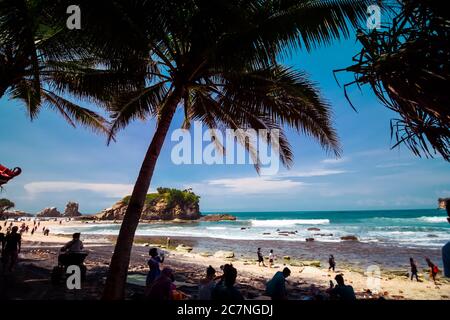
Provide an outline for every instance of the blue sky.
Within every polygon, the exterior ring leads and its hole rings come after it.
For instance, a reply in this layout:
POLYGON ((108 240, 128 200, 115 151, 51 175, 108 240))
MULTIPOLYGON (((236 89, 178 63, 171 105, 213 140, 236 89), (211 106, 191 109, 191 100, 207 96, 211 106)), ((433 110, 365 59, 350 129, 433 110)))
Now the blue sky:
MULTIPOLYGON (((438 197, 450 196, 450 165, 441 159, 420 159, 415 157, 404 147, 391 151, 389 120, 396 116, 377 102, 373 95, 366 91, 360 92, 355 88, 349 91, 353 103, 359 109, 357 114, 350 107, 333 77, 332 70, 351 65, 351 57, 358 51, 354 39, 334 43, 331 47, 317 49, 311 53, 299 53, 286 60, 287 64, 306 71, 317 84, 323 96, 333 107, 334 121, 343 145, 343 157, 337 160, 325 153, 313 140, 289 131, 288 136, 294 151, 295 163, 291 170, 281 170, 278 175, 259 177, 251 165, 174 165, 169 154, 176 143, 167 139, 156 168, 151 189, 161 186, 181 188, 190 187, 201 196, 201 211, 257 211, 378 209, 436 208, 438 197)), ((24 169, 23 174, 7 185, 0 197, 7 197, 15 202, 17 208, 33 213, 51 205, 63 210, 67 201, 80 202, 80 210, 85 213, 94 213, 112 204, 131 191, 144 155, 154 130, 154 120, 135 122, 119 134, 116 142, 107 147, 105 138, 94 134, 83 128, 73 129, 54 113, 45 109, 33 123, 27 119, 24 109, 18 104, 4 97, 0 102, 0 163, 10 167, 20 166, 24 169)), ((171 130, 179 128, 182 121, 182 114, 178 113, 171 130)), ((342 84, 351 78, 343 74, 339 76, 342 84)))

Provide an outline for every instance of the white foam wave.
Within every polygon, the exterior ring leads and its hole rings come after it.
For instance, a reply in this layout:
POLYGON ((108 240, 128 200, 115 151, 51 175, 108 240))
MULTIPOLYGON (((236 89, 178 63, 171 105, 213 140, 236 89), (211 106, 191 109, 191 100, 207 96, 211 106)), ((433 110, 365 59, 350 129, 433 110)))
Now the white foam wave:
POLYGON ((282 219, 280 220, 250 220, 252 226, 257 227, 285 227, 299 225, 322 225, 331 223, 329 219, 282 219))
POLYGON ((423 222, 434 223, 442 223, 442 222, 446 223, 447 221, 447 217, 443 216, 437 216, 427 217, 423 216, 425 217, 420 217, 416 219, 423 222))

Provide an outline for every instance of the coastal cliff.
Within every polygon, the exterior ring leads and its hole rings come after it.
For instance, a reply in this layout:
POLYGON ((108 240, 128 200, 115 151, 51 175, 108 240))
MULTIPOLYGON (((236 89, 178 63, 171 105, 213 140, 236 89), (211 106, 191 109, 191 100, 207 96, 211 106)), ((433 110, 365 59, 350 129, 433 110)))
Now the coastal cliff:
MULTIPOLYGON (((168 188, 158 188, 156 193, 147 194, 141 219, 146 220, 173 220, 175 219, 188 220, 200 219, 199 202, 200 197, 195 194, 190 190, 180 190, 168 188)), ((127 208, 131 196, 127 196, 116 203, 110 208, 105 209, 96 215, 97 218, 101 220, 122 220, 127 208)))

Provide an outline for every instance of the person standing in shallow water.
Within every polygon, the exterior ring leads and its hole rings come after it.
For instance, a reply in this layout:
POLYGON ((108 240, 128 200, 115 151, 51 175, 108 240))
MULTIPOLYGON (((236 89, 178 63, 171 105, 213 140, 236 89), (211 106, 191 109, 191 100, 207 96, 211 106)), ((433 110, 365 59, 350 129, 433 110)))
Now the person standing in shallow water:
POLYGON ((329 257, 329 267, 328 271, 330 271, 332 269, 334 273, 335 271, 335 265, 336 265, 334 256, 331 254, 329 257))
POLYGON ((411 280, 412 282, 414 276, 418 282, 419 281, 418 276, 418 271, 416 263, 415 263, 413 258, 411 256, 410 258, 411 274, 411 280))

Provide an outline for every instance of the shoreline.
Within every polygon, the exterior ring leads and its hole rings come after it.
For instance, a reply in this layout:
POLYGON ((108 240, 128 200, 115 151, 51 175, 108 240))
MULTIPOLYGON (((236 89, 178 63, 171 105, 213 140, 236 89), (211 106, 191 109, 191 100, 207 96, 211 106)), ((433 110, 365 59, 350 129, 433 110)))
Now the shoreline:
MULTIPOLYGON (((450 280, 438 275, 438 287, 428 280, 428 275, 423 269, 423 263, 419 263, 419 274, 422 282, 410 281, 407 277, 408 269, 406 265, 402 268, 390 268, 389 265, 380 264, 380 289, 377 293, 373 289, 369 295, 366 270, 367 264, 367 248, 371 248, 373 256, 386 255, 388 251, 393 255, 406 255, 400 248, 378 248, 372 244, 349 242, 343 246, 337 244, 306 242, 296 245, 297 255, 290 255, 290 259, 284 259, 285 252, 275 251, 276 259, 274 268, 258 267, 256 260, 256 245, 272 245, 283 242, 267 240, 254 242, 250 241, 201 238, 171 237, 171 245, 169 249, 164 247, 166 243, 166 237, 136 236, 131 256, 129 271, 129 283, 141 291, 148 268, 147 264, 149 248, 155 245, 165 252, 166 260, 164 266, 169 266, 175 270, 177 285, 194 299, 198 283, 204 275, 207 266, 212 265, 217 271, 224 263, 232 263, 238 270, 238 286, 247 299, 268 299, 264 294, 265 284, 275 273, 286 266, 291 269, 292 275, 288 280, 288 289, 290 293, 289 299, 307 299, 311 297, 314 290, 325 291, 329 283, 337 273, 342 273, 347 283, 353 286, 359 299, 376 299, 380 298, 400 300, 405 299, 419 299, 450 300, 450 280), (353 264, 342 259, 343 250, 339 250, 336 273, 327 271, 328 265, 325 260, 331 249, 336 251, 339 246, 353 253, 353 264), (231 259, 215 257, 214 253, 220 250, 234 252, 235 257, 231 259), (194 248, 191 252, 175 250, 180 243, 194 248), (321 266, 316 265, 318 259, 321 266), (249 247, 255 250, 247 251, 249 247)), ((70 235, 52 234, 45 236, 39 231, 32 236, 28 234, 23 235, 23 248, 19 263, 25 268, 38 267, 50 272, 56 261, 60 247, 70 239, 70 235)), ((81 235, 86 249, 90 252, 86 262, 88 274, 100 289, 114 249, 115 236, 81 235)), ((40 228, 46 225, 50 230, 60 223, 54 222, 41 222, 40 228)), ((264 256, 269 252, 265 247, 264 256)), ((71 223, 72 228, 79 223, 71 223)))
MULTIPOLYGON (((171 248, 158 248, 165 252, 166 260, 162 267, 169 266, 175 270, 177 287, 178 287, 190 294, 191 298, 195 298, 196 286, 204 274, 205 269, 209 265, 213 266, 216 270, 220 270, 220 266, 226 263, 231 263, 238 269, 238 287, 244 292, 247 299, 265 300, 269 298, 264 295, 265 284, 273 275, 277 271, 286 266, 291 269, 292 275, 288 280, 287 288, 290 292, 290 299, 307 299, 312 296, 313 289, 323 293, 327 288, 329 281, 333 279, 336 274, 342 273, 348 284, 353 286, 357 295, 358 299, 377 299, 381 297, 394 300, 413 299, 426 300, 424 299, 445 300, 450 299, 450 281, 439 276, 437 286, 427 279, 427 273, 419 272, 421 282, 411 281, 407 278, 405 272, 390 270, 381 270, 379 291, 374 290, 368 291, 367 276, 362 270, 342 265, 337 267, 336 272, 329 272, 326 267, 306 266, 297 265, 297 260, 287 261, 283 259, 276 259, 273 268, 263 267, 258 267, 256 259, 249 259, 242 257, 237 257, 230 259, 207 256, 200 252, 179 252, 171 246, 171 248)), ((34 265, 50 269, 56 260, 58 248, 68 238, 55 236, 51 242, 40 242, 25 240, 24 245, 24 256, 34 265), (38 260, 29 259, 30 254, 37 253, 46 256, 38 260), (52 242, 58 238, 60 242, 52 242)), ((143 244, 134 244, 129 269, 129 279, 128 283, 141 288, 145 281, 145 276, 148 271, 146 263, 150 246, 143 244)), ((106 244, 86 239, 85 244, 90 253, 86 261, 89 273, 98 268, 107 268, 114 246, 113 242, 106 244)))
MULTIPOLYGON (((201 237, 197 236, 170 236, 173 244, 185 244, 194 248, 193 253, 206 252, 213 253, 218 250, 233 251, 238 257, 246 259, 254 259, 256 255, 256 249, 261 246, 263 253, 267 256, 270 249, 273 249, 276 256, 290 256, 292 260, 320 260, 323 267, 327 265, 329 254, 334 254, 337 264, 357 270, 365 270, 368 266, 377 265, 380 269, 388 271, 409 270, 409 257, 414 257, 420 270, 426 267, 424 261, 427 256, 442 270, 441 248, 435 247, 409 247, 373 242, 347 241, 334 242, 320 241, 292 241, 281 239, 274 240, 270 239, 251 240, 218 238, 205 236, 201 237)), ((83 227, 88 224, 83 221, 73 221, 60 223, 53 221, 41 221, 41 227, 45 225, 50 231, 50 236, 45 236, 39 231, 32 236, 24 233, 24 240, 29 240, 37 242, 59 242, 63 239, 70 239, 70 233, 52 233, 52 229, 57 229, 61 227, 66 227, 82 233, 82 238, 89 243, 94 245, 115 243, 116 235, 87 233, 83 233, 83 227)), ((135 235, 134 244, 159 244, 164 245, 167 237, 159 235, 135 235)), ((101 224, 113 224, 113 221, 105 221, 101 224)), ((96 225, 90 222, 89 226, 96 225)), ((119 227, 121 223, 116 223, 119 227)))

